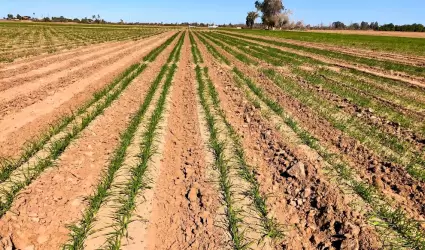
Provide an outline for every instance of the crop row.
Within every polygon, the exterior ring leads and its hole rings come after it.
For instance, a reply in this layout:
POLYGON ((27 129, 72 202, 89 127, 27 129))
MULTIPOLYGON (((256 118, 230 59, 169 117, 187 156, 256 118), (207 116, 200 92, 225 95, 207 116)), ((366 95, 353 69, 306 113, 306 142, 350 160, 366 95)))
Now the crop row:
MULTIPOLYGON (((294 67, 292 73, 296 77, 287 77, 276 72, 276 70, 270 69, 261 71, 280 88, 289 94, 312 108, 332 124, 335 128, 345 132, 358 140, 385 157, 386 159, 402 165, 406 165, 410 173, 414 175, 419 179, 423 180, 424 176, 420 166, 424 164, 421 155, 422 146, 420 141, 423 136, 423 126, 425 126, 419 117, 407 114, 402 110, 371 100, 369 95, 359 95, 354 91, 340 84, 325 79, 320 75, 304 70, 300 67, 294 67), (323 88, 336 95, 343 101, 353 103, 355 108, 362 107, 365 112, 372 111, 376 117, 382 118, 386 122, 381 124, 374 123, 366 116, 352 111, 348 112, 341 108, 340 103, 336 103, 322 96, 322 93, 316 94, 300 82, 304 82, 309 86, 316 86, 319 90, 323 88), (399 128, 394 132, 385 130, 391 123, 396 124, 399 128), (411 134, 411 140, 406 140, 405 134, 395 133, 401 130, 411 134), (414 133, 408 132, 414 130, 414 133)), ((275 51, 268 53, 262 51, 250 45, 250 50, 255 51, 248 54, 267 62, 278 59, 280 63, 292 67, 297 64, 297 60, 305 60, 296 58, 292 60, 285 58, 275 51)), ((236 41, 223 40, 234 45, 236 41)), ((211 38, 211 41, 217 41, 217 39, 211 38)), ((249 61, 241 61, 249 64, 249 61)))
POLYGON ((163 32, 167 29, 100 29, 102 28, 94 29, 90 28, 66 27, 35 26, 28 27, 24 26, 12 27, 0 27, 3 36, 0 39, 0 62, 11 62, 17 58, 36 55, 46 52, 51 53, 65 49, 69 49, 81 46, 112 41, 137 40, 163 32))
MULTIPOLYGON (((236 67, 233 68, 234 80, 240 87, 246 89, 246 93, 254 97, 260 102, 264 103, 273 113, 280 117, 284 124, 289 127, 296 133, 303 143, 313 149, 329 163, 330 167, 337 176, 340 181, 346 183, 351 189, 355 193, 374 211, 374 215, 382 222, 379 226, 384 225, 397 233, 398 237, 394 244, 402 242, 406 246, 421 249, 425 247, 423 240, 424 234, 419 223, 415 220, 410 218, 410 215, 406 213, 402 207, 399 207, 377 189, 361 179, 356 171, 347 163, 342 155, 338 155, 328 149, 326 144, 322 144, 321 141, 300 125, 292 116, 294 115, 287 112, 278 100, 269 97, 270 92, 258 84, 243 73, 236 67)), ((253 53, 246 47, 243 49, 237 50, 236 42, 229 41, 226 45, 227 40, 221 39, 221 37, 210 34, 202 33, 197 36, 204 38, 201 41, 210 43, 206 46, 217 46, 223 48, 236 59, 249 66, 250 61, 244 60, 237 56, 242 51, 247 51, 247 54, 254 57, 255 52, 260 52, 254 50, 253 53)), ((273 54, 269 53, 266 56, 273 58, 273 54)), ((308 101, 308 98, 303 101, 308 101)))
MULTIPOLYGON (((98 116, 108 107, 112 104, 137 76, 141 74, 147 66, 147 60, 131 66, 112 82, 100 91, 94 94, 92 99, 72 114, 64 117, 56 124, 44 134, 30 143, 23 150, 23 154, 17 159, 10 159, 2 161, 0 172, 1 179, 2 199, 0 205, 0 215, 2 216, 10 207, 13 201, 20 190, 28 185, 36 178, 47 168, 53 165, 54 163, 74 139, 98 116)), ((176 34, 150 53, 146 58, 153 60, 157 56, 159 51, 163 51, 177 36, 176 34)))
POLYGON ((115 230, 106 236, 106 244, 108 249, 120 249, 122 238, 126 235, 128 226, 132 222, 131 218, 137 206, 136 199, 140 193, 149 183, 146 173, 151 159, 155 152, 153 145, 159 128, 159 124, 164 114, 166 99, 172 84, 173 77, 177 69, 176 63, 179 61, 180 51, 183 44, 181 42, 185 35, 183 34, 170 55, 166 64, 162 66, 161 70, 156 78, 152 83, 143 101, 126 130, 121 137, 119 146, 115 151, 107 169, 96 189, 93 195, 88 198, 88 206, 83 215, 81 221, 74 225, 70 226, 71 231, 70 236, 70 242, 65 245, 63 249, 84 249, 84 244, 87 238, 92 232, 94 222, 99 211, 105 203, 106 199, 111 199, 115 201, 117 206, 113 216, 115 223, 110 227, 115 230), (118 185, 113 185, 118 172, 123 166, 124 162, 128 156, 128 149, 134 142, 137 130, 142 126, 142 120, 147 122, 146 128, 142 136, 141 144, 139 146, 141 151, 137 156, 137 163, 133 165, 127 174, 129 177, 125 184, 118 185), (158 89, 162 86, 162 90, 155 104, 153 102, 158 89), (148 109, 154 104, 155 108, 148 118, 148 109), (112 192, 113 187, 120 189, 118 191, 112 192))
POLYGON ((274 218, 270 216, 265 194, 260 191, 260 186, 254 173, 255 167, 249 165, 247 162, 244 149, 239 136, 233 126, 229 123, 221 106, 218 94, 209 76, 208 67, 201 67, 198 63, 203 61, 201 54, 194 39, 192 41, 192 53, 196 66, 195 70, 198 87, 198 95, 203 111, 209 133, 209 145, 214 154, 214 163, 219 175, 219 184, 226 213, 227 221, 227 228, 232 238, 234 249, 246 249, 255 244, 260 244, 260 242, 266 238, 273 240, 281 239, 283 235, 282 227, 274 218), (247 220, 246 213, 253 208, 260 220, 252 225, 252 221, 247 220), (256 235, 249 231, 256 230, 255 227, 260 227, 259 237, 255 239, 256 235), (239 193, 244 193, 246 197, 242 198, 239 193), (236 190, 235 185, 244 190, 236 190), (250 201, 244 204, 243 199, 250 201), (254 206, 250 209, 246 206, 254 206), (228 137, 230 140, 223 139, 228 137))

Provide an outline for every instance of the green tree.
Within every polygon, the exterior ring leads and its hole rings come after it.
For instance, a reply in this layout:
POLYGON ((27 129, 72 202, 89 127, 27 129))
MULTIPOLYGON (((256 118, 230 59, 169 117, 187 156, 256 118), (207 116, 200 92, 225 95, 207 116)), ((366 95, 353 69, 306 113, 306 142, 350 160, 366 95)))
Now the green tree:
POLYGON ((342 22, 339 21, 332 23, 332 28, 335 29, 345 29, 346 27, 346 25, 342 22))
POLYGON ((258 10, 262 12, 262 20, 263 24, 267 26, 268 28, 273 27, 275 27, 278 23, 279 19, 279 15, 284 8, 283 4, 281 0, 264 0, 263 2, 255 1, 255 6, 258 10))
POLYGON ((16 18, 20 20, 22 20, 22 16, 19 14, 17 14, 16 18))
POLYGON ((14 19, 14 18, 13 14, 9 14, 7 15, 7 19, 11 20, 9 19, 14 19))
POLYGON ((363 30, 368 30, 369 28, 370 27, 368 22, 362 21, 360 25, 360 28, 363 30))
POLYGON ((255 22, 255 21, 258 17, 259 16, 257 12, 251 11, 252 12, 248 12, 246 19, 246 25, 250 28, 252 29, 255 22))

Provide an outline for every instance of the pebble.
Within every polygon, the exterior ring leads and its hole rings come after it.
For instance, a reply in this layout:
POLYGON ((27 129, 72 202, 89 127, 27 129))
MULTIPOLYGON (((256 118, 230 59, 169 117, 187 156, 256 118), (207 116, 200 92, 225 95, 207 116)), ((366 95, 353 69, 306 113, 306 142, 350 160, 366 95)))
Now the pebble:
POLYGON ((42 244, 48 241, 49 237, 46 235, 41 235, 37 238, 37 242, 40 244, 42 244))
POLYGON ((300 180, 305 179, 306 176, 305 171, 305 167, 303 163, 302 162, 298 162, 287 171, 287 173, 291 176, 296 178, 300 180))
POLYGON ((196 188, 192 187, 189 192, 188 194, 188 198, 190 202, 195 202, 197 199, 198 188, 197 190, 196 188))

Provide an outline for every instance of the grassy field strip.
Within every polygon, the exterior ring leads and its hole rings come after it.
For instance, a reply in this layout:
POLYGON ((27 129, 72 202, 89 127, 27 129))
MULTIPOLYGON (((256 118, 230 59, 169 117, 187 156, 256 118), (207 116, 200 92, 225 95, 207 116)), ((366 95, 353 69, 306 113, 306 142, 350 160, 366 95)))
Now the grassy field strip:
MULTIPOLYGON (((30 49, 41 49, 39 50, 47 49, 51 49, 58 50, 61 48, 70 48, 82 45, 88 45, 85 41, 81 40, 78 40, 72 43, 62 41, 67 38, 63 37, 62 39, 58 37, 57 36, 55 40, 49 40, 50 45, 44 45, 40 46, 39 44, 35 44, 34 42, 22 43, 11 43, 15 45, 14 47, 4 48, 0 49, 1 53, 0 54, 1 55, 5 53, 16 52, 24 51, 30 49), (60 41, 60 43, 55 43, 55 41, 60 41)), ((150 36, 158 35, 162 33, 168 31, 164 29, 165 30, 161 30, 144 34, 140 36, 131 36, 115 41, 117 41, 134 40, 132 41, 143 39, 150 36)), ((112 41, 107 41, 110 42, 112 41)))
MULTIPOLYGON (((294 77, 292 78, 297 78, 301 76, 308 80, 312 84, 317 85, 320 87, 324 87, 334 93, 348 100, 354 100, 359 105, 368 109, 373 108, 374 112, 384 118, 402 126, 399 128, 404 129, 403 137, 399 138, 404 139, 405 134, 411 134, 410 129, 414 129, 415 133, 410 137, 414 140, 419 137, 419 138, 424 137, 425 129, 425 125, 422 121, 422 115, 413 112, 409 112, 411 115, 407 117, 405 112, 394 107, 395 105, 388 107, 388 102, 393 103, 389 101, 376 98, 371 98, 367 95, 361 93, 357 95, 356 91, 351 91, 350 87, 341 86, 341 84, 330 81, 325 81, 321 78, 326 76, 319 74, 308 72, 300 68, 292 69, 294 77)), ((262 57, 258 56, 259 59, 266 60, 262 57)), ((371 122, 368 118, 365 122, 371 122)))
MULTIPOLYGON (((113 82, 104 89, 94 95, 94 98, 77 111, 77 115, 73 114, 62 119, 60 123, 55 126, 38 140, 35 140, 29 147, 24 150, 24 154, 17 160, 8 160, 4 163, 0 173, 2 183, 0 185, 2 191, 0 207, 0 214, 3 215, 8 209, 19 191, 30 183, 46 168, 52 165, 74 138, 84 129, 88 126, 90 122, 103 112, 104 109, 111 105, 114 100, 118 98, 120 94, 131 82, 135 78, 146 68, 146 60, 143 63, 132 66, 113 82)), ((174 36, 150 53, 155 53, 166 48, 176 36, 174 36)))
MULTIPOLYGON (((218 36, 223 39, 229 39, 236 40, 240 43, 249 43, 256 50, 260 50, 266 54, 274 55, 280 55, 287 63, 290 58, 292 62, 290 65, 294 64, 299 66, 300 62, 311 64, 314 68, 318 65, 329 66, 331 67, 336 66, 344 71, 351 71, 355 75, 360 74, 367 75, 370 77, 379 78, 383 81, 392 80, 402 82, 405 86, 407 82, 408 83, 407 87, 411 87, 424 88, 424 84, 416 80, 412 80, 409 78, 401 78, 397 76, 388 75, 385 71, 381 72, 368 70, 370 69, 359 68, 356 66, 345 64, 337 63, 331 60, 326 59, 318 58, 314 56, 305 55, 305 53, 291 50, 284 49, 276 45, 271 45, 266 43, 250 40, 249 41, 226 34, 219 33, 221 34, 216 34, 213 36, 218 36)), ((273 63, 275 64, 279 64, 279 61, 274 60, 273 63)))
MULTIPOLYGON (((196 68, 196 73, 198 77, 198 81, 203 81, 200 85, 200 89, 207 89, 208 96, 204 98, 208 104, 213 105, 214 113, 218 114, 219 118, 226 128, 227 133, 226 137, 230 138, 230 148, 232 148, 231 153, 235 162, 237 173, 241 179, 245 181, 248 192, 245 192, 250 199, 255 208, 257 216, 259 217, 261 229, 262 238, 268 240, 276 241, 278 239, 283 237, 283 233, 281 227, 274 218, 269 215, 269 210, 267 206, 267 200, 266 195, 260 192, 260 185, 254 173, 254 167, 249 165, 245 157, 245 152, 242 145, 241 139, 232 125, 228 122, 224 111, 221 107, 219 97, 214 85, 209 76, 208 68, 196 68), (269 240, 265 238, 269 236, 269 240)), ((191 44, 197 48, 191 52, 198 53, 197 57, 203 58, 195 41, 191 44)), ((204 95, 206 93, 200 93, 204 95)))
POLYGON ((422 50, 418 52, 418 48, 424 48, 425 44, 424 40, 422 38, 400 37, 393 37, 389 32, 388 36, 381 36, 358 34, 343 34, 324 32, 289 31, 271 32, 267 30, 244 30, 226 29, 237 34, 250 34, 263 37, 267 37, 268 36, 278 38, 283 40, 286 39, 290 41, 299 41, 318 44, 317 43, 343 48, 354 48, 352 47, 361 48, 362 52, 366 53, 371 50, 383 53, 396 53, 411 58, 415 58, 417 57, 421 59, 425 54, 422 50))
POLYGON ((263 72, 280 88, 298 99, 303 103, 308 105, 314 109, 319 115, 324 117, 336 128, 347 133, 390 160, 406 166, 410 174, 421 180, 425 180, 425 170, 421 167, 424 160, 421 157, 420 153, 409 143, 399 138, 394 137, 382 132, 377 128, 370 125, 361 120, 356 116, 343 112, 335 105, 330 104, 329 101, 301 88, 299 84, 290 79, 286 79, 278 74, 271 74, 270 72, 276 73, 271 69, 263 72))
MULTIPOLYGON (((255 49, 254 55, 258 58, 263 60, 267 59, 268 62, 274 64, 276 67, 285 62, 292 67, 300 63, 299 58, 303 58, 303 56, 299 56, 289 53, 281 51, 275 48, 269 47, 271 45, 263 46, 257 43, 250 42, 233 37, 227 37, 219 36, 228 42, 232 42, 233 45, 238 47, 244 51, 248 51, 245 46, 249 46, 250 47, 249 51, 251 52, 255 49), (227 40, 229 39, 236 39, 237 43, 227 40), (277 59, 273 59, 274 56, 277 59), (261 53, 257 52, 260 51, 261 53)), ((353 76, 350 78, 344 80, 350 80, 350 85, 352 81, 358 82, 358 76, 354 73, 362 74, 366 75, 366 74, 353 70, 347 70, 341 69, 342 72, 348 71, 353 72, 353 76)), ((307 62, 313 68, 317 68, 315 67, 322 62, 316 60, 304 57, 304 62, 307 62)), ((375 83, 378 87, 386 81, 391 81, 388 79, 382 78, 369 75, 369 78, 374 78, 381 81, 375 83)), ((400 87, 406 91, 408 86, 399 82, 393 81, 393 85, 398 83, 400 87)), ((386 101, 393 101, 393 95, 386 101)), ((331 73, 330 71, 323 71, 322 74, 331 73)), ((374 91, 369 92, 373 95, 374 91)), ((337 75, 336 71, 333 75, 337 75)))
POLYGON ((190 31, 189 35, 191 46, 192 53, 195 65, 196 64, 202 63, 204 62, 199 50, 197 46, 196 45, 195 41, 193 37, 193 33, 191 32, 190 31))
MULTIPOLYGON (((248 93, 252 93, 256 95, 258 99, 264 103, 277 115, 281 118, 283 122, 295 132, 302 142, 313 149, 325 160, 329 163, 329 168, 330 173, 337 175, 337 180, 341 181, 354 192, 364 200, 373 210, 371 219, 373 220, 373 216, 377 216, 379 220, 375 221, 375 226, 387 228, 388 227, 395 231, 403 239, 396 239, 394 243, 398 243, 405 246, 420 249, 425 249, 425 234, 419 222, 412 219, 399 207, 391 201, 390 201, 381 193, 373 187, 361 180, 357 173, 353 170, 339 157, 320 145, 319 141, 298 125, 283 109, 278 103, 268 97, 261 88, 235 68, 234 69, 235 81, 246 90, 249 89, 248 93)), ((284 129, 286 132, 288 129, 284 129)))
POLYGON ((409 173, 420 180, 425 181, 425 170, 422 164, 424 161, 419 152, 409 143, 403 140, 387 133, 383 133, 379 128, 372 126, 352 115, 340 111, 340 109, 325 99, 317 96, 310 92, 297 87, 292 89, 291 87, 292 83, 286 80, 278 74, 273 76, 269 75, 270 79, 280 88, 287 93, 296 98, 309 107, 316 113, 330 122, 336 128, 354 138, 374 151, 387 159, 405 166, 409 173))
POLYGON ((335 73, 328 69, 324 68, 320 68, 316 73, 323 77, 326 80, 342 86, 355 92, 366 97, 368 96, 373 99, 383 104, 390 105, 392 109, 398 110, 416 118, 424 115, 425 103, 420 100, 417 95, 412 95, 409 97, 402 95, 405 93, 397 93, 396 90, 381 88, 365 81, 359 81, 355 80, 351 77, 345 74, 339 74, 335 73))
POLYGON ((269 235, 275 238, 282 235, 273 219, 267 218, 268 212, 265 203, 265 198, 259 194, 259 186, 252 172, 251 167, 247 166, 242 147, 237 138, 235 132, 231 126, 226 120, 213 85, 208 75, 208 69, 200 67, 195 58, 203 58, 196 43, 193 39, 192 42, 192 52, 196 66, 195 70, 198 87, 198 93, 200 102, 204 110, 205 117, 210 133, 210 146, 215 154, 215 165, 219 173, 219 180, 221 191, 226 208, 227 227, 232 239, 235 249, 247 249, 251 245, 262 245, 264 250, 271 246, 266 242, 270 238, 264 239, 269 235))
MULTIPOLYGON (((121 239, 125 234, 129 223, 131 222, 130 217, 136 205, 135 200, 140 190, 146 188, 148 184, 145 179, 145 173, 147 169, 148 163, 153 154, 153 150, 152 145, 154 141, 158 124, 162 116, 166 99, 176 68, 175 64, 169 66, 166 64, 162 68, 159 74, 150 87, 144 101, 128 127, 121 137, 120 146, 117 148, 108 168, 99 184, 95 193, 89 199, 89 205, 85 212, 81 221, 77 224, 71 226, 70 242, 63 247, 66 249, 85 249, 85 243, 94 244, 93 249, 100 247, 108 246, 112 249, 120 249, 121 239), (147 115, 151 117, 149 124, 145 129, 141 123, 147 115), (100 220, 99 216, 106 216, 106 221, 102 221, 97 227, 95 221, 100 220), (135 139, 140 131, 144 131, 142 138, 135 139), (162 87, 164 89, 158 98, 157 90, 162 87), (105 232, 107 236, 104 243, 102 238, 98 241, 97 237, 105 236, 105 232), (156 108, 153 110, 153 104, 157 100, 156 108), (136 159, 136 164, 131 164, 136 159), (140 152, 136 149, 140 146, 140 152), (116 248, 112 245, 118 245, 116 248)), ((181 46, 180 39, 169 57, 170 61, 178 60, 181 46)))
POLYGON ((402 72, 408 75, 414 75, 418 76, 423 77, 425 76, 425 71, 424 67, 411 65, 407 64, 399 63, 392 61, 379 60, 370 58, 356 56, 341 52, 336 52, 329 50, 297 45, 289 43, 282 41, 278 41, 257 37, 247 36, 239 34, 225 32, 232 36, 245 38, 247 39, 259 41, 279 46, 284 48, 296 50, 323 56, 339 61, 352 64, 353 63, 367 67, 378 68, 383 70, 392 71, 402 72))
POLYGON ((200 32, 199 34, 203 35, 217 44, 222 48, 240 60, 245 62, 251 65, 256 65, 258 64, 257 61, 253 60, 245 55, 244 53, 241 53, 230 46, 216 39, 206 35, 207 34, 209 34, 209 32, 200 32))
POLYGON ((394 80, 384 78, 348 69, 340 69, 341 75, 348 76, 362 82, 367 86, 371 85, 376 88, 380 91, 384 91, 389 94, 398 95, 403 97, 409 100, 419 103, 419 105, 425 103, 425 89, 415 86, 406 86, 406 84, 402 82, 394 80))

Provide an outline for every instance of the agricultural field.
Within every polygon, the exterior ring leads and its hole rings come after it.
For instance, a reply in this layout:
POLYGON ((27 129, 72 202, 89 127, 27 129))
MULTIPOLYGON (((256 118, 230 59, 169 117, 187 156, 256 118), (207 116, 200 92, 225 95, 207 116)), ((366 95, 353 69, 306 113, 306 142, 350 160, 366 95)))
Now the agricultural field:
POLYGON ((130 40, 138 40, 163 31, 164 29, 144 27, 135 27, 111 25, 86 25, 42 24, 24 23, 0 22, 0 58, 0 62, 12 62, 17 59, 43 54, 50 54, 61 51, 68 50, 88 45, 114 41, 115 42, 130 40))
MULTIPOLYGON (((121 28, 113 41, 100 38, 105 30, 95 28, 85 36, 93 44, 51 53, 42 53, 0 65, 0 249, 425 249, 425 59, 410 53, 331 45, 327 43, 277 37, 277 32, 150 28, 121 28)), ((39 26, 77 36, 82 31, 69 26, 39 26)))

